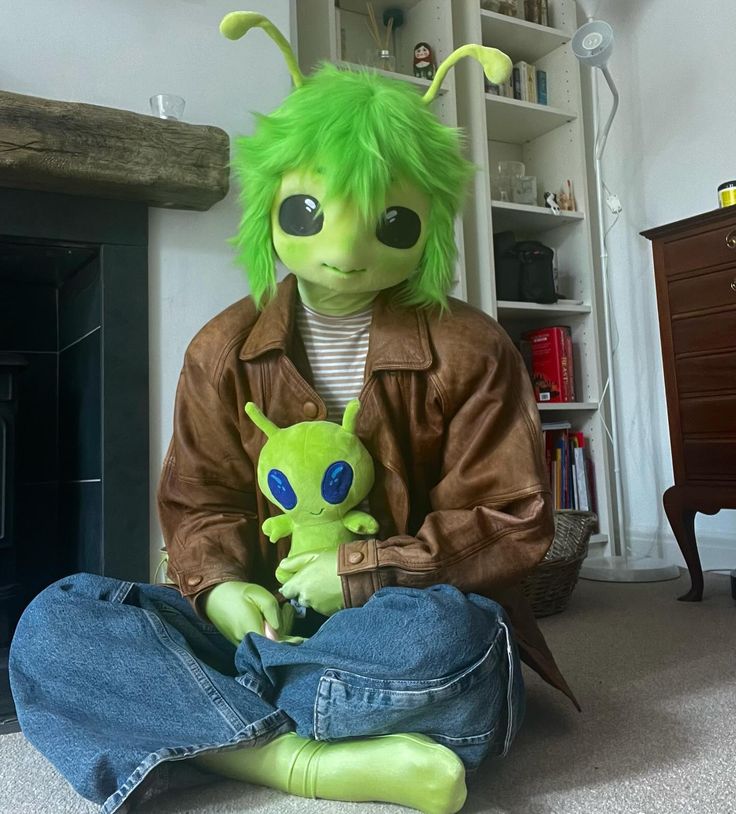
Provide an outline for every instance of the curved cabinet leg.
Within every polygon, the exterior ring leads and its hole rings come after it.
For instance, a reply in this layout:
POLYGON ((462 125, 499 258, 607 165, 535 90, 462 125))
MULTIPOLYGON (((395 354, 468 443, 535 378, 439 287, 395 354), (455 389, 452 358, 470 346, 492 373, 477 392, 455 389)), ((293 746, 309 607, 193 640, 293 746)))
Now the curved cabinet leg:
POLYGON ((667 517, 687 565, 691 580, 691 589, 685 594, 677 598, 681 601, 701 601, 704 587, 702 568, 698 551, 694 527, 695 510, 686 505, 684 490, 677 486, 672 486, 663 494, 663 503, 667 517))

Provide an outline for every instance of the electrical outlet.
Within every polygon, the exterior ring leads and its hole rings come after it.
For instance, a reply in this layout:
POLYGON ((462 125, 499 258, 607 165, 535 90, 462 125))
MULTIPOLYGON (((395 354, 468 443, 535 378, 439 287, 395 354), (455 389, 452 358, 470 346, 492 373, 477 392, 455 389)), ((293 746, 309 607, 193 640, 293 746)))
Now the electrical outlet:
POLYGON ((614 194, 609 194, 606 198, 606 202, 610 211, 614 214, 619 214, 622 210, 622 206, 618 197, 614 194))

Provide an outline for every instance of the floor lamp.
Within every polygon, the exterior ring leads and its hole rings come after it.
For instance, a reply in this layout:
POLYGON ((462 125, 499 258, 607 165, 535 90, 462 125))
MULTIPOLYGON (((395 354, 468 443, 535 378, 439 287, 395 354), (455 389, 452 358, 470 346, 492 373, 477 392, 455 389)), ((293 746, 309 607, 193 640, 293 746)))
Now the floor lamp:
POLYGON ((672 579, 680 576, 677 567, 659 559, 648 557, 630 558, 625 538, 625 514, 617 431, 616 394, 614 375, 608 276, 608 257, 605 241, 606 235, 604 213, 604 188, 601 170, 603 155, 611 126, 618 108, 619 94, 607 66, 613 48, 614 34, 609 23, 591 18, 574 33, 571 49, 582 64, 599 69, 605 79, 612 94, 613 102, 609 116, 602 130, 599 123, 597 77, 593 76, 591 81, 593 94, 594 162, 604 309, 605 346, 608 375, 607 388, 611 426, 609 430, 614 469, 614 487, 616 503, 617 534, 613 535, 613 556, 592 558, 584 561, 580 576, 587 579, 616 582, 645 582, 672 579))

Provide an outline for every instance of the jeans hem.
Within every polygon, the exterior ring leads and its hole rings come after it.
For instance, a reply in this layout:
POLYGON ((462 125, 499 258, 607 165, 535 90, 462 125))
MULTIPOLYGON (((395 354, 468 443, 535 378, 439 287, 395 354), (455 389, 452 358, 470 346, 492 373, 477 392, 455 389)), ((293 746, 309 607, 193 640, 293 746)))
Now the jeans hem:
POLYGON ((119 788, 105 800, 100 809, 100 814, 110 814, 119 811, 132 794, 155 768, 164 762, 189 759, 210 751, 241 745, 247 742, 252 742, 249 748, 265 745, 278 735, 293 731, 293 722, 283 710, 276 711, 248 726, 228 741, 194 745, 185 747, 166 747, 148 755, 119 788))

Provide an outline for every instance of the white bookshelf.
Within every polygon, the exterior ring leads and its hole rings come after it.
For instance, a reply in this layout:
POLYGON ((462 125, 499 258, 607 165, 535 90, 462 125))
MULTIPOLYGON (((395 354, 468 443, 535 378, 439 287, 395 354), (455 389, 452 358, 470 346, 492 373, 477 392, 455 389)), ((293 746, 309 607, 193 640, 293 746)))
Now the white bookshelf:
POLYGON ((458 67, 456 79, 459 124, 466 129, 470 155, 479 168, 464 221, 468 299, 499 320, 515 342, 529 329, 553 325, 568 325, 572 331, 577 402, 539 405, 542 421, 566 420, 585 434, 594 463, 600 532, 593 540, 596 556, 607 550, 612 511, 607 438, 600 403, 604 386, 601 346, 604 337, 599 323, 589 210, 580 67, 569 46, 578 24, 575 0, 549 0, 551 26, 543 26, 481 9, 478 0, 453 0, 452 7, 456 45, 478 41, 506 52, 514 63, 522 59, 547 72, 548 106, 486 94, 480 67, 467 62, 458 67), (498 301, 495 294, 493 234, 511 230, 518 240, 536 239, 554 249, 558 276, 557 287, 563 298, 552 304, 498 301), (491 175, 500 160, 524 161, 527 174, 537 177, 538 199, 536 207, 491 199, 491 175), (563 211, 556 215, 542 205, 544 191, 558 192, 569 178, 578 204, 575 211, 563 211))
MULTIPOLYGON (((567 420, 588 439, 589 453, 594 460, 600 531, 591 541, 597 555, 608 553, 612 509, 606 432, 599 406, 604 385, 601 367, 602 332, 599 328, 589 212, 580 70, 569 44, 578 24, 575 0, 550 0, 550 27, 480 9, 479 0, 373 0, 378 19, 388 7, 404 11, 404 24, 391 38, 398 65, 395 73, 382 73, 409 83, 422 93, 430 83, 412 76, 413 46, 422 40, 432 45, 437 65, 461 44, 481 42, 507 52, 513 61, 526 60, 546 71, 549 106, 486 94, 480 65, 465 59, 447 76, 442 93, 431 105, 442 122, 466 130, 468 156, 479 168, 464 215, 456 230, 461 259, 455 272, 459 282, 454 293, 497 319, 516 342, 524 331, 545 325, 568 324, 572 332, 578 402, 540 405, 542 421, 567 420), (564 297, 551 305, 495 300, 493 234, 512 230, 519 239, 538 239, 555 250, 559 291, 564 297), (491 170, 500 160, 524 161, 528 174, 537 176, 539 198, 535 206, 491 200, 491 170), (541 204, 543 191, 558 191, 569 178, 577 200, 577 210, 555 213, 541 204)), ((296 0, 297 47, 301 69, 307 74, 320 59, 356 66, 364 63, 371 41, 366 24, 367 14, 365 0, 296 0)))

